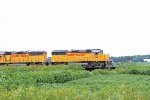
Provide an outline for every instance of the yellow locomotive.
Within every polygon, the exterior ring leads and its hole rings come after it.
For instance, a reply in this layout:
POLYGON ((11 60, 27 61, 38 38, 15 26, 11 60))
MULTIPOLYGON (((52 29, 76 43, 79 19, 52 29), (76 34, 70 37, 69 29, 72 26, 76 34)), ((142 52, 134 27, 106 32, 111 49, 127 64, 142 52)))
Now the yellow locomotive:
POLYGON ((37 64, 35 65, 44 64, 48 66, 50 64, 54 65, 61 64, 67 64, 65 65, 72 63, 79 63, 84 64, 84 67, 87 68, 110 68, 112 67, 112 63, 108 54, 103 54, 103 50, 99 49, 87 49, 85 50, 69 50, 71 51, 65 50, 56 50, 52 51, 51 61, 47 60, 47 52, 45 51, 29 51, 11 52, 6 52, 8 51, 2 52, 0 54, 0 65, 17 64, 26 64, 28 67, 31 64, 37 64))
POLYGON ((29 66, 31 64, 35 64, 39 65, 37 64, 42 64, 46 62, 47 62, 47 52, 45 51, 27 51, 13 52, 9 52, 5 51, 7 52, 1 52, 0 55, 0 64, 2 65, 7 64, 5 65, 12 64, 19 64, 17 63, 21 64, 25 64, 29 66))
POLYGON ((51 63, 52 65, 61 64, 76 63, 85 63, 88 64, 84 66, 87 68, 110 68, 112 67, 112 63, 108 54, 103 54, 103 50, 99 49, 87 49, 85 50, 70 50, 72 51, 64 50, 56 50, 52 51, 51 63))

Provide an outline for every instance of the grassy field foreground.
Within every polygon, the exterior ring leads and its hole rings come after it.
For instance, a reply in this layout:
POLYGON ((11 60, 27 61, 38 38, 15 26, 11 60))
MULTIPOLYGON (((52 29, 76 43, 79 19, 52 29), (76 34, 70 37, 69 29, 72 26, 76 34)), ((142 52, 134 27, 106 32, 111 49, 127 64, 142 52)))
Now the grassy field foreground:
POLYGON ((0 100, 56 100, 110 100, 149 100, 150 98, 150 65, 148 64, 134 63, 126 63, 122 64, 118 64, 116 69, 114 70, 95 70, 91 72, 85 70, 81 67, 77 65, 59 66, 37 66, 39 67, 33 66, 20 66, 16 67, 14 66, 10 66, 0 67, 0 100))

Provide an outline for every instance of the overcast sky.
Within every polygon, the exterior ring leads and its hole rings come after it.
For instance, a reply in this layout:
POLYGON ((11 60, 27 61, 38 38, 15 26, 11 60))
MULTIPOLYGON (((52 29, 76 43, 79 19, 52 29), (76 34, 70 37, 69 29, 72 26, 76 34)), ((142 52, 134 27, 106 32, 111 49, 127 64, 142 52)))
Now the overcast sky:
POLYGON ((133 55, 142 54, 150 54, 150 0, 0 0, 0 52, 5 50, 9 51, 30 50, 46 50, 50 56, 51 50, 64 49, 90 49, 99 48, 104 50, 104 53, 108 53, 112 56, 133 55))

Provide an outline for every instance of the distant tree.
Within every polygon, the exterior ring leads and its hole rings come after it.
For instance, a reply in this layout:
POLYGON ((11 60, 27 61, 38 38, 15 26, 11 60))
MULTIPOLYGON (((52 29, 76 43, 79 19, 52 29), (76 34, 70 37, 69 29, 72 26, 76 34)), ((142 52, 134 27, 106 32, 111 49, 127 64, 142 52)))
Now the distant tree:
POLYGON ((144 59, 150 59, 150 55, 136 55, 134 56, 125 56, 115 57, 111 57, 111 59, 115 62, 131 62, 129 61, 134 62, 144 62, 144 59))

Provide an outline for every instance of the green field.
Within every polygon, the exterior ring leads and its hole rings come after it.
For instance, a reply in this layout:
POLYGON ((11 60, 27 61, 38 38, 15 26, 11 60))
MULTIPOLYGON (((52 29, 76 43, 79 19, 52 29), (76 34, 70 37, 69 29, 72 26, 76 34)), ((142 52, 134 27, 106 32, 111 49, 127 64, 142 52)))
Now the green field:
POLYGON ((146 63, 124 63, 120 64, 116 64, 117 68, 114 70, 100 70, 100 69, 92 71, 88 71, 84 70, 81 66, 77 65, 72 65, 46 66, 16 66, 18 67, 12 66, 0 66, 0 100, 136 100, 150 100, 150 64, 146 63))

